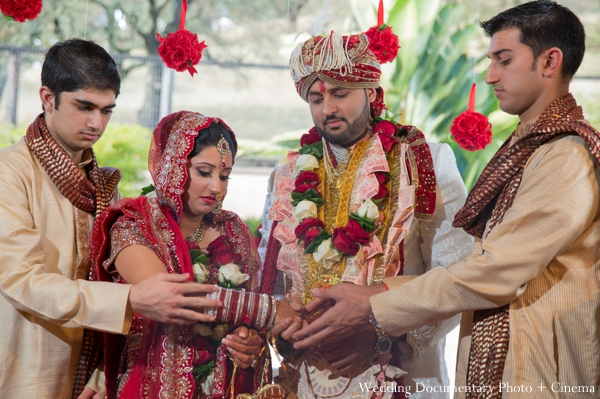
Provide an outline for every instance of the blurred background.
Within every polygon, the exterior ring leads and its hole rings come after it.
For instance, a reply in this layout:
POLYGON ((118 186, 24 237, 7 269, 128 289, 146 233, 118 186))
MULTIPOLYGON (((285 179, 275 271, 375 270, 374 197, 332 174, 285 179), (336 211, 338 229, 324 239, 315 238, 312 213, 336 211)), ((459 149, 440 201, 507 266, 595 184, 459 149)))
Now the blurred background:
MULTIPOLYGON (((252 177, 258 174, 257 182, 284 157, 288 149, 297 148, 299 136, 312 126, 308 108, 296 93, 287 68, 288 58, 294 47, 308 37, 307 31, 316 20, 324 33, 332 29, 346 33, 365 31, 376 22, 377 0, 189 0, 185 26, 208 45, 195 77, 166 68, 158 56, 156 32, 163 36, 178 29, 182 2, 177 0, 44 0, 42 13, 33 21, 23 23, 0 21, 0 146, 10 145, 19 138, 41 109, 38 93, 43 53, 54 43, 73 37, 85 37, 102 45, 113 55, 121 70, 123 85, 112 120, 103 139, 95 146, 101 163, 122 168, 125 177, 121 189, 125 196, 136 196, 149 179, 146 169, 146 152, 151 131, 161 117, 171 112, 185 109, 223 118, 239 137, 238 177, 232 180, 232 195, 242 179, 250 182, 239 212, 247 218, 258 217, 261 213, 262 192, 252 177)), ((489 41, 477 25, 505 9, 524 2, 515 0, 385 0, 385 20, 399 36, 401 47, 397 61, 384 65, 383 83, 388 107, 402 123, 416 125, 433 141, 449 142, 453 147, 466 185, 470 188, 484 165, 515 126, 516 119, 501 112, 491 90, 483 81, 488 62, 485 55, 489 41), (487 149, 473 153, 460 150, 449 137, 449 128, 453 119, 467 108, 469 88, 473 81, 478 83, 476 110, 489 116, 493 125, 494 141, 487 149)), ((562 0, 582 19, 587 31, 587 50, 583 63, 572 84, 572 90, 592 124, 600 124, 600 2, 596 0, 562 0)), ((229 195, 230 207, 238 207, 236 199, 229 195)))
MULTIPOLYGON (((189 0, 185 26, 207 44, 196 76, 167 69, 157 55, 156 32, 163 36, 178 29, 181 10, 181 0, 44 0, 42 13, 34 20, 24 23, 0 21, 0 148, 16 142, 42 108, 38 94, 43 54, 54 43, 76 36, 93 40, 108 50, 118 63, 124 81, 112 119, 103 137, 94 148, 101 164, 119 167, 125 176, 120 188, 124 196, 137 196, 150 181, 147 169, 147 153, 152 129, 163 115, 184 109, 222 118, 237 134, 240 147, 225 206, 241 215, 254 227, 259 224, 269 173, 285 157, 286 151, 299 147, 299 137, 312 126, 308 107, 296 93, 287 67, 289 56, 294 47, 308 37, 307 30, 317 21, 324 34, 331 29, 344 33, 360 33, 376 23, 377 0, 189 0)), ((383 82, 388 107, 402 123, 416 125, 433 141, 450 143, 455 153, 465 184, 470 188, 483 167, 516 125, 516 118, 500 112, 492 90, 483 83, 488 61, 485 55, 489 42, 477 24, 505 9, 524 2, 515 0, 385 0, 385 20, 399 36, 401 48, 395 62, 384 65, 383 82), (454 118, 467 108, 469 89, 474 80, 478 85, 476 111, 488 115, 493 125, 494 141, 484 151, 464 152, 450 139, 449 128, 454 118)), ((558 2, 570 8, 582 19, 587 33, 586 55, 571 87, 587 118, 597 129, 600 124, 600 0, 564 0, 558 2)), ((455 342, 450 340, 447 358, 450 370, 454 369, 455 342)))

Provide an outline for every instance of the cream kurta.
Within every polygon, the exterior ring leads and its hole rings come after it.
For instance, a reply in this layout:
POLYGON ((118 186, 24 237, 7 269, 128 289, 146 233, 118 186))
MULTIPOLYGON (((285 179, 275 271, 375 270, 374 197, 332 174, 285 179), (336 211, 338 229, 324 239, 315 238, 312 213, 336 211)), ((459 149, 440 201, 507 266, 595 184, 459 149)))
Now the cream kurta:
MULTIPOLYGON (((493 308, 510 303, 510 339, 503 380, 513 386, 531 387, 531 392, 524 394, 504 391, 504 398, 599 398, 600 378, 600 197, 600 172, 582 139, 576 136, 567 136, 544 145, 535 152, 525 166, 522 181, 511 208, 507 211, 503 219, 473 251, 469 257, 446 268, 437 268, 411 281, 406 277, 394 278, 403 285, 371 298, 375 318, 389 334, 399 335, 422 325, 445 319, 459 312, 493 308)), ((464 386, 470 336, 470 322, 463 317, 460 347, 456 386, 464 386)))
POLYGON ((73 279, 77 262, 74 207, 59 191, 29 151, 23 138, 16 145, 0 150, 0 294, 0 313, 2 320, 0 327, 0 396, 4 399, 16 398, 55 399, 70 398, 80 354, 84 327, 123 334, 129 328, 131 316, 126 312, 130 286, 73 279))
MULTIPOLYGON (((452 228, 452 222, 455 214, 464 203, 466 196, 466 189, 456 165, 456 159, 448 144, 428 143, 429 145, 436 175, 437 186, 436 191, 436 207, 431 221, 424 221, 414 218, 405 241, 405 254, 404 271, 405 275, 420 275, 432 269, 440 266, 444 267, 467 256, 471 251, 473 239, 461 229, 452 228)), ((402 354, 402 369, 409 373, 403 377, 405 385, 414 393, 417 384, 436 385, 449 385, 448 374, 444 357, 445 339, 446 334, 459 324, 460 315, 417 328, 407 334, 407 343, 399 343, 402 354)), ((267 216, 273 203, 275 186, 272 174, 264 210, 261 231, 263 238, 259 247, 259 253, 263 260, 272 222, 267 216)), ((433 394, 412 394, 412 398, 442 399, 450 397, 447 393, 440 392, 433 394)), ((405 298, 398 298, 395 303, 400 304, 405 303, 405 298)), ((361 393, 362 397, 369 398, 371 393, 361 393)), ((358 384, 354 384, 357 391, 361 392, 358 384)))

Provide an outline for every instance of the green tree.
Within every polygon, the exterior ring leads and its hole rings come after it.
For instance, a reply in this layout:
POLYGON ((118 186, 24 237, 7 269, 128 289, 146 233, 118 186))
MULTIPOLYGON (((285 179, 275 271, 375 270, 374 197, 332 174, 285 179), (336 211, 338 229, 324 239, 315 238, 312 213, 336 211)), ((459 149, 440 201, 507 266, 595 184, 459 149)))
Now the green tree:
MULTIPOLYGON (((420 1, 416 0, 397 0, 389 12, 387 22, 399 37, 401 47, 398 57, 391 66, 384 66, 383 85, 386 91, 386 100, 391 113, 400 114, 400 123, 418 126, 430 140, 449 143, 454 150, 465 184, 470 188, 489 159, 514 128, 515 120, 500 112, 491 87, 484 84, 485 72, 474 72, 475 64, 479 65, 484 58, 483 50, 473 54, 468 53, 468 48, 477 48, 477 28, 474 23, 465 21, 464 7, 455 3, 444 4, 441 0, 420 1), (467 109, 469 91, 474 78, 478 84, 476 111, 489 116, 493 126, 493 143, 484 150, 473 153, 460 149, 450 137, 450 127, 455 117, 467 109)), ((374 24, 375 18, 365 18, 360 16, 374 14, 362 11, 355 0, 355 14, 363 30, 374 24)))
POLYGON ((121 170, 123 176, 118 188, 123 197, 136 197, 140 195, 141 188, 148 184, 151 180, 147 167, 148 163, 148 156, 151 134, 150 130, 137 125, 117 124, 113 123, 108 125, 103 136, 94 146, 94 150, 100 166, 110 166, 115 167, 121 170))

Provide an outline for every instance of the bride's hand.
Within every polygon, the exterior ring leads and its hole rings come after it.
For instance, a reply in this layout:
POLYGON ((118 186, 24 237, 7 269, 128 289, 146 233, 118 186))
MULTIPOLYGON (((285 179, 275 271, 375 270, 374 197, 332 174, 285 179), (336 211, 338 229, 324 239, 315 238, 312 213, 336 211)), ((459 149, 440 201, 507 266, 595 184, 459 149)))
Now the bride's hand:
POLYGON ((238 366, 244 369, 254 366, 254 362, 257 361, 262 351, 263 345, 263 340, 257 332, 244 326, 239 326, 232 334, 228 335, 223 339, 222 343, 226 345, 229 352, 238 366))
POLYGON ((271 330, 271 334, 279 337, 293 344, 292 335, 308 324, 302 317, 303 306, 299 296, 293 295, 288 299, 286 299, 277 301, 277 311, 276 324, 271 330))

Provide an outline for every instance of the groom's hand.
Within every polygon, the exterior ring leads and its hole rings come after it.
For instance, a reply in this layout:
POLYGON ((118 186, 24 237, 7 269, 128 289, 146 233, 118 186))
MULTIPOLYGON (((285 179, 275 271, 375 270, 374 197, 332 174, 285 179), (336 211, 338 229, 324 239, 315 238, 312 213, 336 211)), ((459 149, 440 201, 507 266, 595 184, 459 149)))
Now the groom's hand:
POLYGON ((297 341, 294 345, 294 349, 302 349, 332 343, 364 329, 369 325, 369 318, 372 310, 369 297, 385 291, 384 286, 361 286, 353 284, 342 283, 328 289, 314 289, 313 294, 322 301, 315 300, 306 306, 306 311, 311 312, 323 305, 323 301, 333 300, 336 304, 308 326, 293 334, 293 339, 297 341))

